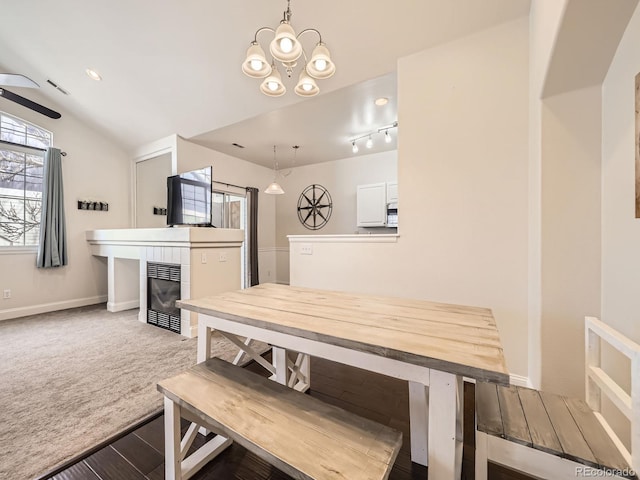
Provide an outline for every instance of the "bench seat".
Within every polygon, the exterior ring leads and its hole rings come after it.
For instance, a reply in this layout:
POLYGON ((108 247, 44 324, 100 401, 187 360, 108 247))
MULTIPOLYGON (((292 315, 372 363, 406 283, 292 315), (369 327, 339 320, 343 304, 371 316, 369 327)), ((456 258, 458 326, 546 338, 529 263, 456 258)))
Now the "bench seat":
POLYGON ((528 388, 513 386, 503 386, 479 381, 476 385, 476 400, 477 430, 480 434, 476 439, 476 479, 486 478, 486 458, 540 477, 547 469, 554 474, 552 478, 573 478, 591 475, 581 474, 591 468, 606 471, 612 478, 637 478, 630 466, 593 412, 584 401, 528 388), (552 456, 565 459, 564 463, 551 461, 537 453, 510 446, 506 442, 525 447, 552 456), (503 439, 505 443, 489 441, 491 451, 487 452, 487 439, 483 434, 490 437, 503 439), (568 477, 562 476, 558 469, 564 467, 568 477))
POLYGON ((215 358, 197 365, 182 373, 158 384, 158 390, 165 396, 166 478, 187 479, 202 465, 234 441, 289 475, 297 479, 323 479, 378 480, 387 479, 402 443, 402 433, 358 416, 282 385, 244 369, 215 358), (219 434, 211 442, 218 441, 210 449, 189 463, 184 454, 192 440, 189 432, 180 445, 180 416, 219 434))

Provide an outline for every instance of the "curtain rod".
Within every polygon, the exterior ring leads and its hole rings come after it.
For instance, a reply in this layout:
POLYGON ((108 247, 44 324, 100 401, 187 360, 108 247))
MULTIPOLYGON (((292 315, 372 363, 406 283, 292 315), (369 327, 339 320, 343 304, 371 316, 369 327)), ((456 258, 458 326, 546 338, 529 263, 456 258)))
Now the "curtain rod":
MULTIPOLYGON (((2 140, 0 140, 0 143, 13 146, 17 146, 25 148, 32 149, 40 151, 46 151, 46 149, 37 147, 30 146, 13 142, 2 140)), ((66 157, 67 153, 63 151, 62 150, 61 155, 66 157)))
POLYGON ((245 187, 227 183, 213 180, 212 183, 215 183, 220 185, 224 185, 232 187, 239 188, 245 190, 246 190, 250 187, 245 187))

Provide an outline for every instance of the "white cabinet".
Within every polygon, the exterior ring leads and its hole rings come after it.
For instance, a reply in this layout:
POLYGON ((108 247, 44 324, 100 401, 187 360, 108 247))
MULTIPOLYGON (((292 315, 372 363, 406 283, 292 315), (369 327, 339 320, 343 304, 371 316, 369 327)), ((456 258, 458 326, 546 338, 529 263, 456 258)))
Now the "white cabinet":
POLYGON ((384 181, 380 183, 357 186, 357 227, 382 227, 386 226, 387 214, 387 185, 384 181))
POLYGON ((397 182, 393 182, 391 183, 387 183, 387 190, 386 203, 389 204, 397 204, 398 202, 398 187, 397 182))

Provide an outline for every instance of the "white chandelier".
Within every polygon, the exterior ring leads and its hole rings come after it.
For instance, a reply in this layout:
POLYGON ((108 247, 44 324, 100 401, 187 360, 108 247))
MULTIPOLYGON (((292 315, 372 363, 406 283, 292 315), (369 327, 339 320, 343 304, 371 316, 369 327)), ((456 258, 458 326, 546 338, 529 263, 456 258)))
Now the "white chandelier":
POLYGON ((299 75, 298 83, 295 88, 295 93, 306 98, 319 94, 319 88, 314 80, 329 78, 335 73, 335 65, 331 60, 329 51, 323 42, 319 31, 311 28, 303 30, 297 36, 290 22, 292 14, 290 8, 290 0, 287 0, 287 9, 284 13, 284 17, 277 29, 269 27, 263 27, 257 30, 248 50, 242 69, 247 76, 254 78, 264 78, 259 89, 266 95, 276 97, 284 94, 286 90, 276 64, 276 61, 282 64, 288 77, 292 76, 293 70, 297 65, 298 59, 303 56, 305 64, 299 75), (319 39, 309 59, 305 52, 300 41, 301 36, 312 31, 318 35, 319 39), (258 35, 264 31, 269 31, 275 34, 269 45, 272 61, 268 62, 263 49, 258 42, 258 35))

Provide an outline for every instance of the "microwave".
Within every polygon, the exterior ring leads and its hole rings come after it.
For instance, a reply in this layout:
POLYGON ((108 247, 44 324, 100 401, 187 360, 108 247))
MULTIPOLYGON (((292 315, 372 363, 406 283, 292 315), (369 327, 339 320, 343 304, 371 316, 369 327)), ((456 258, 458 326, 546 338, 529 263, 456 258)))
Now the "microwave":
POLYGON ((386 227, 398 227, 398 208, 397 203, 391 203, 387 204, 386 219, 386 227))

